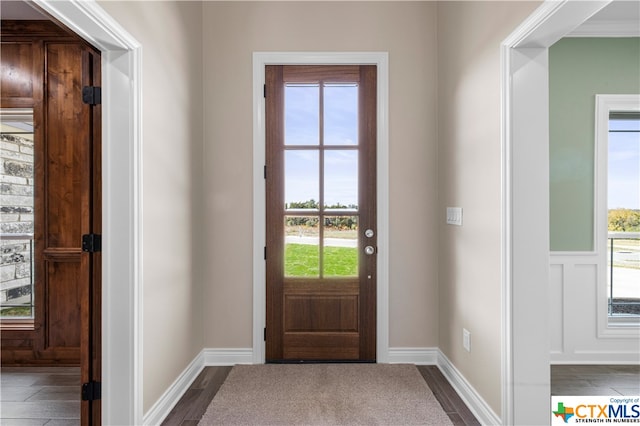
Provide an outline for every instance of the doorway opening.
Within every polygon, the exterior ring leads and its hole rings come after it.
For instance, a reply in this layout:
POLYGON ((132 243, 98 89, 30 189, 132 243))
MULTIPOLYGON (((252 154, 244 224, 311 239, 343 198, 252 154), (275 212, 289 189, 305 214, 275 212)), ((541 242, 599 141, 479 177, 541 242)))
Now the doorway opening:
MULTIPOLYGON (((2 20, 2 157, 2 246, 10 255, 2 258, 2 287, 6 289, 3 295, 0 324, 2 331, 2 367, 76 367, 79 374, 68 404, 77 406, 75 417, 84 424, 100 424, 101 414, 100 394, 101 372, 101 259, 99 243, 102 222, 101 161, 101 108, 98 96, 88 99, 87 92, 99 93, 101 81, 101 56, 99 51, 65 27, 40 12, 41 19, 2 20)), ((5 410, 3 416, 21 414, 13 410, 5 410)), ((36 11, 25 3, 17 3, 27 10, 36 11)))

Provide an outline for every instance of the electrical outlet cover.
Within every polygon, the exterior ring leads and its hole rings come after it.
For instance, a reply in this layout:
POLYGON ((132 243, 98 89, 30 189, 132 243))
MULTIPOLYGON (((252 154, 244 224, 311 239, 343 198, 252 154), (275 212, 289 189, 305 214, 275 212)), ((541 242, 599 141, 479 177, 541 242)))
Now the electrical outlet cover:
POLYGON ((463 345, 464 349, 470 352, 470 332, 467 330, 463 328, 463 345))
POLYGON ((453 225, 462 226, 462 208, 460 207, 447 207, 446 212, 446 223, 449 224, 453 225))

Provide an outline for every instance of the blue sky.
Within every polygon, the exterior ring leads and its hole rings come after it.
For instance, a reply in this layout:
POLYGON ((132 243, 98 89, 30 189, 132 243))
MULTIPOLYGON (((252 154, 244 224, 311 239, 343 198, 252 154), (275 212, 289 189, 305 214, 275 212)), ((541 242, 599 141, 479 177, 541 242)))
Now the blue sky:
MULTIPOLYGON (((285 145, 290 146, 319 146, 319 85, 288 85, 285 90, 285 145)), ((324 95, 324 144, 332 146, 346 146, 356 148, 358 139, 357 116, 357 85, 326 85, 324 95)), ((357 204, 357 179, 358 157, 356 149, 342 149, 338 150, 326 150, 324 159, 325 175, 325 205, 333 205, 339 203, 344 205, 357 204)), ((316 150, 300 150, 292 149, 285 152, 285 203, 306 201, 312 199, 319 201, 319 180, 320 152, 316 150)))
MULTIPOLYGON (((608 208, 621 208, 640 209, 640 132, 611 132, 609 136, 608 193, 608 208)), ((288 85, 285 90, 285 144, 289 146, 319 146, 319 109, 320 99, 319 85, 288 85)), ((356 146, 358 138, 357 121, 357 85, 329 85, 325 87, 324 100, 324 145, 356 146)), ((312 199, 319 201, 319 176, 320 154, 318 150, 287 150, 285 157, 286 180, 285 187, 285 203, 300 202, 312 199)), ((325 155, 325 204, 330 205, 340 203, 344 205, 357 204, 357 150, 328 150, 325 155)), ((640 130, 640 120, 610 120, 610 130, 640 130)))
MULTIPOLYGON (((640 209, 640 132, 627 132, 621 133, 609 132, 608 187, 608 209, 619 208, 640 209)), ((640 120, 610 120, 610 130, 640 130, 640 120)))

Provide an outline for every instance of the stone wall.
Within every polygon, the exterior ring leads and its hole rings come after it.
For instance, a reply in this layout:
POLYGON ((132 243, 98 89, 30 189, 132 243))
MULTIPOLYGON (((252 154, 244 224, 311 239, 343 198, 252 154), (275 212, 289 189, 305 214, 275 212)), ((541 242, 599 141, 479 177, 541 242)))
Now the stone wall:
POLYGON ((34 185, 33 140, 23 136, 3 133, 0 137, 0 231, 3 235, 0 244, 0 253, 1 257, 0 266, 0 302, 15 303, 29 303, 32 291, 32 239, 27 236, 34 233, 34 185), (13 238, 8 234, 21 234, 13 238))

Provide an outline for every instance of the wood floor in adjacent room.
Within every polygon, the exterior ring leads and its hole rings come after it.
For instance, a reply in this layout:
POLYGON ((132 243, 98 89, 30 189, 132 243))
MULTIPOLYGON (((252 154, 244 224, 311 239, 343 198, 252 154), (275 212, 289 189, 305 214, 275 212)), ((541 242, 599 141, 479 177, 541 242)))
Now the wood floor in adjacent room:
POLYGON ((80 425, 80 394, 81 384, 79 367, 1 367, 0 372, 0 424, 4 426, 73 426, 80 425))
POLYGON ((551 365, 551 395, 558 396, 640 396, 640 365, 603 365, 599 366, 589 365, 551 365))

